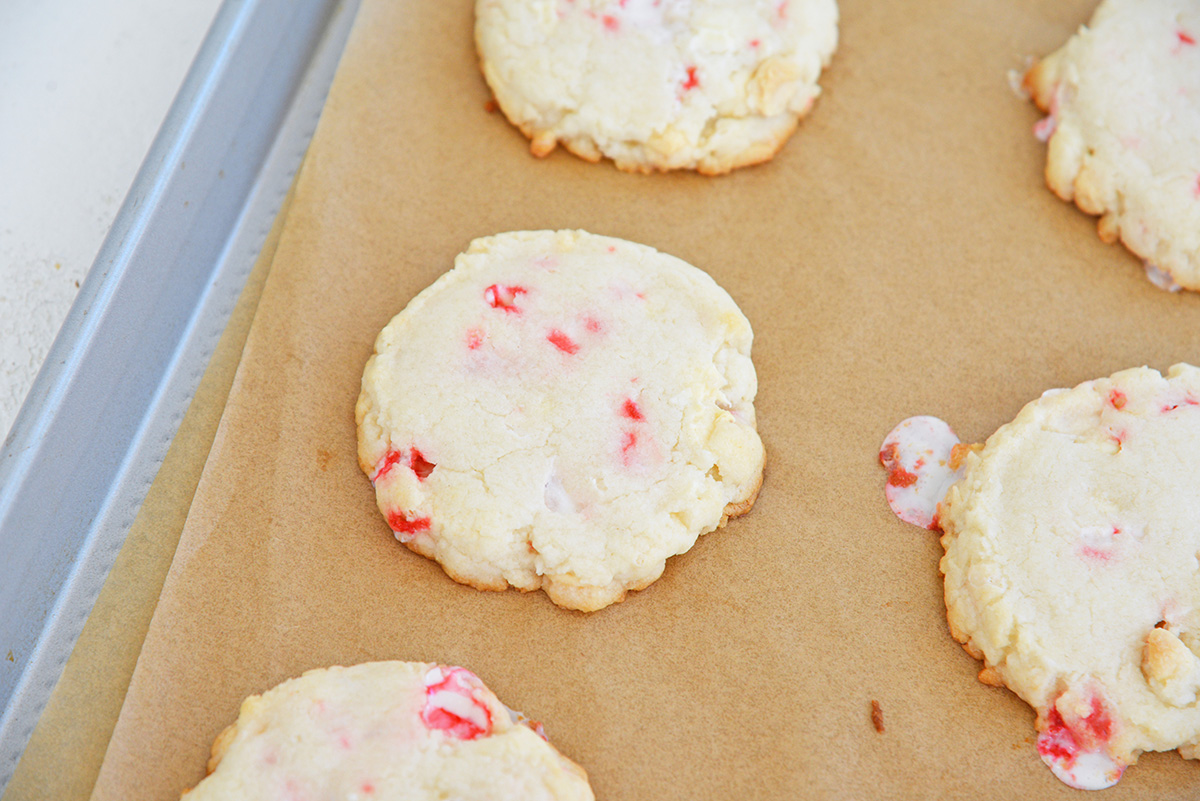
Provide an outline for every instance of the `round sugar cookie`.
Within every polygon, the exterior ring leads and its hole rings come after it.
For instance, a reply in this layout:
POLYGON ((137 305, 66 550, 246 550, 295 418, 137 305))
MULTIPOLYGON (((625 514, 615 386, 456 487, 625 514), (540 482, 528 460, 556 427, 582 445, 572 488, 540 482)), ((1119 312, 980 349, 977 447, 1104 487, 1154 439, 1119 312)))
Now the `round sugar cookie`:
POLYGON ((476 240, 447 273, 420 294, 382 331, 365 369, 357 409, 360 466, 373 482, 379 507, 402 544, 438 562, 453 579, 480 589, 543 589, 557 605, 592 612, 659 578, 668 557, 688 551, 698 536, 749 510, 760 486, 764 451, 755 427, 756 374, 750 358, 752 328, 729 296, 704 272, 646 246, 578 231, 508 233, 476 240))
POLYGON ((1046 183, 1059 196, 1100 217, 1099 234, 1107 243, 1119 240, 1145 261, 1149 278, 1164 288, 1200 290, 1200 4, 1192 0, 1103 0, 1090 22, 1060 49, 1035 65, 1025 80, 1038 106, 1050 114, 1035 129, 1040 138, 1049 140, 1046 183))
POLYGON ((592 162, 607 156, 622 170, 641 172, 688 168, 715 175, 772 158, 819 95, 818 77, 836 49, 838 12, 835 0, 476 0, 476 41, 483 73, 506 117, 529 137, 533 154, 544 157, 560 142, 573 153, 592 162))
POLYGON ((585 771, 556 751, 544 737, 519 721, 474 674, 462 668, 408 662, 380 662, 311 671, 243 701, 237 720, 214 741, 207 777, 183 796, 189 801, 238 799, 242 801, 322 798, 421 801, 440 799, 534 799, 583 801, 593 799, 585 771))
POLYGON ((1047 392, 989 438, 982 450, 966 452, 965 477, 951 487, 940 508, 946 601, 951 632, 973 656, 986 662, 981 681, 1006 685, 1037 710, 1038 750, 1057 775, 1072 785, 1092 789, 1113 784, 1142 751, 1178 749, 1186 758, 1200 757, 1200 447, 1200 369, 1180 363, 1163 376, 1149 368, 1131 369, 1069 389, 1047 392))

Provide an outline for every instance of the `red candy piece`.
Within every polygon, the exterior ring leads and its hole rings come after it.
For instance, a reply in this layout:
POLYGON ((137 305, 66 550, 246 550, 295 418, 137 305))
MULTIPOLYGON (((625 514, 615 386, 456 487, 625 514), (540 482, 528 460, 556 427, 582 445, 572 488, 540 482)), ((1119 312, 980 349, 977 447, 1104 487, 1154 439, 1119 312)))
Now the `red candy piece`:
POLYGON ((429 671, 425 678, 426 700, 421 713, 421 719, 429 729, 441 731, 453 738, 467 741, 492 734, 493 723, 490 708, 478 698, 484 689, 482 683, 471 671, 458 667, 439 667, 429 671))
POLYGON ((630 452, 638 445, 638 434, 634 431, 626 431, 623 436, 621 448, 622 456, 624 462, 627 466, 630 461, 630 452))
POLYGON ((1056 708, 1051 707, 1048 714, 1048 725, 1039 736, 1036 745, 1039 754, 1046 758, 1065 761, 1069 764, 1073 762, 1079 751, 1079 746, 1071 732, 1065 725, 1061 716, 1056 708))
POLYGON ((426 516, 418 516, 414 513, 402 510, 394 510, 387 515, 387 520, 391 529, 398 534, 410 536, 406 539, 402 535, 401 542, 407 541, 416 533, 429 530, 431 526, 431 519, 426 516))
POLYGON ((416 448, 412 448, 410 456, 410 467, 417 476, 419 480, 424 481, 433 471, 436 466, 435 464, 426 460, 416 448))
POLYGON ((483 335, 481 331, 473 328, 468 330, 466 336, 466 343, 469 350, 476 350, 482 345, 483 339, 483 335))
POLYGON ((508 286, 495 284, 486 288, 484 293, 486 302, 494 308, 499 308, 510 313, 520 313, 520 309, 515 304, 516 297, 528 293, 525 288, 518 286, 508 286))
POLYGON ((687 91, 693 89, 699 86, 700 82, 697 76, 697 68, 694 66, 690 66, 686 68, 687 76, 685 81, 682 85, 682 90, 687 91))
POLYGON ((1127 396, 1119 390, 1113 389, 1109 394, 1109 401, 1114 408, 1118 410, 1123 409, 1127 402, 1127 396))
POLYGON ((1112 721, 1105 708, 1097 699, 1093 699, 1093 712, 1082 720, 1086 729, 1099 744, 1105 743, 1110 739, 1112 732, 1112 721))
POLYGON ((1120 544, 1117 538, 1123 533, 1119 526, 1112 526, 1110 532, 1096 529, 1085 529, 1081 537, 1082 541, 1079 548, 1080 555, 1099 562, 1107 563, 1114 559, 1120 544))
POLYGON ((1192 36, 1183 30, 1178 30, 1177 36, 1181 44, 1188 45, 1196 45, 1196 40, 1192 36))
POLYGON ((382 464, 378 467, 374 476, 371 482, 377 482, 385 475, 402 459, 402 453, 394 450, 389 450, 383 459, 382 464))
POLYGON ((622 409, 622 415, 630 419, 637 421, 642 421, 645 419, 643 414, 638 405, 632 399, 625 399, 622 409))
POLYGON ((1111 739, 1113 726, 1111 717, 1099 695, 1092 695, 1089 700, 1090 714, 1068 722, 1062 715, 1055 704, 1050 707, 1047 714, 1047 727, 1038 738, 1037 747, 1040 754, 1058 759, 1072 760, 1082 751, 1094 751, 1103 747, 1111 739))
POLYGON ((913 485, 918 479, 918 475, 906 470, 901 463, 899 455, 899 447, 897 443, 892 443, 879 452, 879 461, 889 472, 887 484, 891 486, 906 487, 913 485))
POLYGON ((546 338, 561 351, 569 355, 573 355, 579 351, 579 345, 572 340, 567 334, 558 329, 552 329, 548 334, 546 338))
MULTIPOLYGON (((407 464, 421 481, 425 480, 432 472, 436 465, 428 461, 415 447, 410 449, 407 464)), ((389 450, 385 456, 372 481, 377 483, 381 479, 397 464, 404 460, 404 453, 394 450, 389 450)))

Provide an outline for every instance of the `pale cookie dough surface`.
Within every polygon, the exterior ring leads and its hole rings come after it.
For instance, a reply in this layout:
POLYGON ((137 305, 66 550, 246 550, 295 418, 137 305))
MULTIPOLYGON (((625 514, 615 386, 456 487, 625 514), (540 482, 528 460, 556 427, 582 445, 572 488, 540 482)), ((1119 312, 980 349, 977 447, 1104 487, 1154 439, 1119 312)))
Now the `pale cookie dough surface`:
POLYGON ((415 298, 381 333, 364 373, 358 408, 360 465, 374 483, 379 507, 401 543, 439 562, 453 579, 483 589, 543 589, 560 606, 589 611, 608 605, 658 579, 667 558, 690 549, 698 536, 749 510, 760 486, 764 452, 755 428, 756 373, 750 359, 752 328, 729 296, 704 272, 646 246, 578 231, 511 233, 475 240, 449 272, 415 298))
POLYGON ((238 718, 213 744, 208 777, 183 795, 189 801, 212 799, 267 800, 368 799, 375 801, 433 801, 437 799, 554 799, 588 801, 593 798, 585 773, 527 726, 514 722, 508 709, 470 672, 462 668, 403 662, 379 662, 314 670, 243 702, 238 718))
POLYGON ((1105 242, 1119 239, 1146 262, 1149 275, 1162 287, 1200 290, 1200 3, 1195 0, 1104 0, 1093 17, 1066 45, 1037 64, 1025 78, 1038 106, 1050 114, 1035 130, 1049 142, 1046 176, 1048 186, 1064 200, 1074 200, 1083 211, 1101 216, 1098 229, 1105 242))
POLYGON ((985 667, 979 678, 990 684, 1004 683, 1038 711, 1039 752, 1062 779, 1081 755, 1111 763, 1110 785, 1141 751, 1177 749, 1194 759, 1200 738, 1200 497, 1200 369, 1177 364, 1164 376, 1148 368, 1131 369, 1071 389, 1047 392, 989 438, 982 451, 967 454, 964 479, 950 489, 940 511, 945 555, 941 562, 951 631, 985 667))
POLYGON ((686 168, 714 175, 772 158, 819 95, 818 77, 836 49, 838 12, 835 0, 476 0, 476 41, 483 73, 506 117, 532 139, 531 150, 545 156, 560 142, 570 151, 588 160, 610 157, 621 170, 644 171, 686 168))

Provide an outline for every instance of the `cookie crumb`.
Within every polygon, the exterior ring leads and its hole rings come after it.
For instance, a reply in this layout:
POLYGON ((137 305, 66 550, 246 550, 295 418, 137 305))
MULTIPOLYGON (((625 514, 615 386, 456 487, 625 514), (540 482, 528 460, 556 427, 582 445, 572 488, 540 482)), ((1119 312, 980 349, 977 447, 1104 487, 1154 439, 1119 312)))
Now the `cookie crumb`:
POLYGON ((885 727, 883 719, 883 715, 880 703, 876 700, 872 699, 870 703, 871 705, 871 721, 876 732, 881 733, 885 732, 885 727))

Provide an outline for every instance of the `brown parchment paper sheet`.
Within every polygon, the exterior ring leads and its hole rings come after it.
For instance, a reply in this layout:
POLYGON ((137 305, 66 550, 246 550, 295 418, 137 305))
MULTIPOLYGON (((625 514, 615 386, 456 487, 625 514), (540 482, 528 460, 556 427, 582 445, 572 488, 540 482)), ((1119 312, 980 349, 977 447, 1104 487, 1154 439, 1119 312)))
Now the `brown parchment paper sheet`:
MULTIPOLYGON (((510 705, 544 721, 554 744, 588 769, 599 799, 1070 797, 1035 755, 1032 712, 1012 694, 975 682, 978 666, 947 635, 934 535, 902 524, 886 509, 876 451, 887 430, 906 415, 935 414, 951 422, 965 440, 984 438, 1042 392, 1138 365, 1200 360, 1200 295, 1163 293, 1146 281, 1135 257, 1097 241, 1093 221, 1051 195, 1041 183, 1045 148, 1030 135, 1037 112, 1012 94, 1005 72, 1055 48, 1090 15, 1094 2, 842 1, 841 44, 814 112, 774 162, 717 179, 681 174, 634 176, 559 153, 539 162, 502 116, 484 111, 489 94, 476 68, 469 0, 366 0, 307 160, 225 411, 96 786, 95 799, 169 799, 200 778, 210 742, 235 716, 242 698, 310 668, 376 659, 425 659, 468 665, 510 705), (768 452, 766 482, 755 510, 671 561, 662 579, 618 606, 590 615, 561 611, 540 594, 482 593, 458 585, 393 540, 356 465, 353 411, 362 368, 379 329, 476 237, 506 230, 577 227, 649 244, 707 270, 733 295, 754 325, 760 427, 768 452), (871 727, 870 701, 881 705, 886 731, 871 727)), ((1147 755, 1105 799, 1196 797, 1200 773, 1176 754, 1147 755)))

